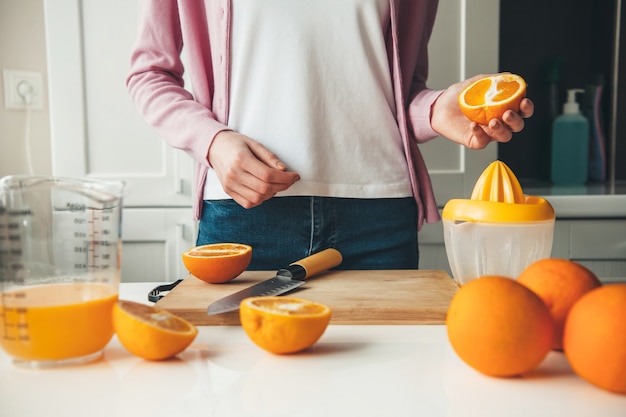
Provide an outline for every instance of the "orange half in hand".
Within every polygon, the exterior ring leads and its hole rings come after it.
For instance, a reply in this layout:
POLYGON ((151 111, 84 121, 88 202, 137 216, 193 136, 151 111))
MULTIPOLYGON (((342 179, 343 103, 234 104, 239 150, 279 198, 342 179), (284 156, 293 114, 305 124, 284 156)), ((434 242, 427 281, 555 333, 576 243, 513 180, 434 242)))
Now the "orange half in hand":
POLYGON ((269 297, 252 297, 244 299, 240 306, 240 320, 243 328, 250 339, 258 346, 270 352, 277 354, 285 354, 298 352, 312 346, 324 333, 329 323, 331 315, 331 310, 328 306, 308 300, 290 297, 273 296, 269 297))
POLYGON ((219 243, 194 247, 183 254, 182 259, 185 266, 190 273, 196 277, 208 283, 221 283, 229 281, 241 274, 249 266, 252 256, 252 247, 248 245, 236 243, 219 243))
POLYGON ((130 352, 135 355, 148 360, 162 360, 172 357, 186 349, 196 337, 198 330, 194 325, 168 311, 151 306, 129 301, 120 300, 113 306, 113 323, 115 332, 121 344, 130 352))
POLYGON ((526 96, 526 82, 521 76, 514 74, 506 73, 502 73, 477 80, 465 88, 459 95, 458 100, 460 108, 464 115, 470 120, 483 125, 487 125, 491 119, 502 119, 503 114, 509 109, 515 112, 519 112, 521 100, 526 96))

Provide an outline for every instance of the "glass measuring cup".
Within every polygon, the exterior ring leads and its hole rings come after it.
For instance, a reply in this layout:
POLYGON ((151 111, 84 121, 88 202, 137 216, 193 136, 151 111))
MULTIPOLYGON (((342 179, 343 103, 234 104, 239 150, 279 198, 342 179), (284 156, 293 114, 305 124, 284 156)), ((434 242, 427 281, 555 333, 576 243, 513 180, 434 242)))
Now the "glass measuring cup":
POLYGON ((118 297, 121 255, 121 223, 123 183, 46 177, 8 176, 0 180, 0 345, 20 366, 43 367, 89 362, 102 356, 102 350, 113 336, 112 307, 118 297))

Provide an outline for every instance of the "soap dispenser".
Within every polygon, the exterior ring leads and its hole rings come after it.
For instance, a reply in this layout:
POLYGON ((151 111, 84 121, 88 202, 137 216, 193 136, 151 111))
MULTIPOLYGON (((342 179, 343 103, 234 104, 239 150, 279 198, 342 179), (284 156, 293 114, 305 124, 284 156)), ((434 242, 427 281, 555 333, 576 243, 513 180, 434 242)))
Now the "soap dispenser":
POLYGON ((576 93, 584 93, 583 89, 568 89, 567 94, 567 101, 563 107, 563 113, 553 121, 552 136, 551 177, 553 185, 584 185, 588 178, 589 132, 589 122, 580 111, 579 104, 576 100, 576 93))

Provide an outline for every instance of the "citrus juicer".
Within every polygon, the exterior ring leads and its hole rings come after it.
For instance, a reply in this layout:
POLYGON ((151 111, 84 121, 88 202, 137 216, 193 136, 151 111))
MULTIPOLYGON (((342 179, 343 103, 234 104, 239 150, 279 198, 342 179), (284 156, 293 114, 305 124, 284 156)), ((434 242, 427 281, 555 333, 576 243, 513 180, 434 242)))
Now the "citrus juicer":
POLYGON ((527 266, 536 261, 550 256, 552 247, 555 219, 555 211, 548 201, 541 197, 525 195, 519 182, 512 170, 501 161, 493 161, 482 173, 475 185, 470 199, 453 199, 447 202, 442 213, 445 248, 453 276, 459 285, 463 285, 476 278, 486 275, 500 275, 515 279, 527 266))

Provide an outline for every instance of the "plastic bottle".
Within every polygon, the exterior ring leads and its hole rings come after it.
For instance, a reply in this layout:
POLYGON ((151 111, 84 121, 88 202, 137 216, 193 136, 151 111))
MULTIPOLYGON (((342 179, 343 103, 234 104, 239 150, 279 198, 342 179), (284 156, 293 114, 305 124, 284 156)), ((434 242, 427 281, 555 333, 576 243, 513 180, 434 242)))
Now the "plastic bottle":
MULTIPOLYGON (((561 69, 563 58, 558 56, 548 60, 544 69, 543 90, 545 94, 544 98, 547 103, 547 112, 541 120, 541 139, 542 147, 545 151, 537 154, 536 159, 536 167, 538 167, 537 178, 543 180, 550 180, 551 171, 551 152, 550 152, 552 133, 552 129, 554 121, 562 112, 562 98, 563 96, 561 88, 561 69)), ((541 117, 539 109, 536 109, 536 116, 541 117)))
POLYGON ((567 101, 563 106, 563 113, 554 120, 552 132, 551 178, 553 185, 582 185, 586 183, 588 177, 589 133, 589 121, 581 114, 579 105, 576 99, 576 93, 585 93, 583 89, 568 89, 567 94, 567 101))
POLYGON ((561 69, 563 58, 559 56, 548 61, 545 77, 546 89, 548 102, 549 118, 550 125, 549 126, 549 130, 551 130, 552 124, 556 118, 560 115, 561 106, 560 102, 561 92, 561 69))
POLYGON ((587 87, 586 95, 589 99, 587 100, 588 104, 585 115, 588 119, 590 126, 589 170, 589 179, 593 181, 606 181, 606 136, 604 130, 604 123, 602 105, 602 96, 604 88, 604 84, 602 75, 596 74, 592 82, 587 87))

